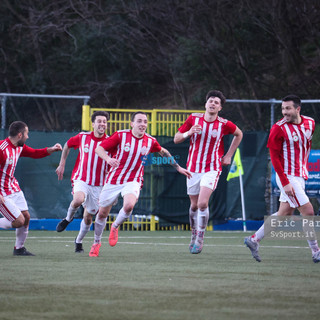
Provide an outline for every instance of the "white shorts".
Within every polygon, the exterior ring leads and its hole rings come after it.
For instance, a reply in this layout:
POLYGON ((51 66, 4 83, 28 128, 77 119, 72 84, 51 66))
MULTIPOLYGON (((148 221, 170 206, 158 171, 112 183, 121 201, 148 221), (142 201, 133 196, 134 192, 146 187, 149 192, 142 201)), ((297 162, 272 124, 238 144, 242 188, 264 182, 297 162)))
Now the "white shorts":
POLYGON ((283 187, 277 174, 276 175, 276 181, 279 188, 281 192, 279 200, 281 202, 288 202, 291 208, 298 208, 305 204, 309 202, 309 199, 305 192, 305 179, 301 177, 292 176, 288 175, 287 177, 295 192, 295 197, 289 197, 284 191, 283 187))
POLYGON ((127 194, 132 194, 138 199, 139 198, 141 185, 137 182, 136 181, 132 181, 120 185, 106 184, 105 185, 102 190, 99 199, 99 206, 102 207, 106 207, 115 203, 120 194, 120 192, 122 197, 127 194))
POLYGON ((200 192, 200 187, 206 187, 212 190, 213 191, 216 189, 219 179, 221 172, 219 171, 208 171, 210 172, 202 173, 192 173, 192 177, 189 179, 187 179, 187 194, 190 195, 198 195, 200 192))
POLYGON ((89 185, 83 181, 79 180, 75 180, 77 181, 74 181, 73 189, 73 193, 79 192, 83 192, 85 195, 85 199, 82 205, 86 209, 89 214, 94 215, 98 212, 99 208, 99 197, 102 190, 103 186, 93 186, 89 185))
POLYGON ((27 211, 28 209, 27 203, 23 193, 24 192, 20 191, 19 192, 6 196, 4 196, 5 202, 5 203, 0 205, 0 212, 5 218, 11 222, 15 221, 20 215, 22 211, 27 211))

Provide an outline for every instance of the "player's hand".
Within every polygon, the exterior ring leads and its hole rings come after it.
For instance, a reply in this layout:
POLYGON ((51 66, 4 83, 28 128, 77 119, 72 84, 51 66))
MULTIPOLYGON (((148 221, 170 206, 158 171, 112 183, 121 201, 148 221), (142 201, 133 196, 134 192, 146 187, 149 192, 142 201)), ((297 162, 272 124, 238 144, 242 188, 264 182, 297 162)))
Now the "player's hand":
POLYGON ((118 160, 114 158, 109 158, 107 161, 108 165, 110 165, 112 167, 118 167, 120 163, 119 160, 118 160))
POLYGON ((190 130, 189 129, 189 133, 190 137, 191 135, 196 133, 199 134, 200 134, 202 130, 202 126, 198 124, 193 126, 192 126, 190 130))
POLYGON ((54 152, 63 150, 62 149, 62 148, 61 144, 57 143, 52 147, 48 147, 47 150, 47 151, 50 155, 51 154, 54 152))
POLYGON ((6 203, 5 202, 5 200, 3 196, 1 194, 0 197, 0 204, 6 203))
POLYGON ((55 170, 58 176, 58 180, 62 180, 63 178, 64 171, 65 167, 61 165, 59 165, 56 170, 55 170))
POLYGON ((221 159, 221 165, 226 166, 231 164, 231 157, 227 156, 223 156, 221 159))
POLYGON ((288 184, 287 185, 283 187, 286 194, 290 197, 295 197, 295 192, 293 187, 290 183, 288 184))
POLYGON ((189 179, 192 177, 191 171, 190 173, 187 169, 185 169, 179 166, 177 170, 178 172, 184 175, 189 179))

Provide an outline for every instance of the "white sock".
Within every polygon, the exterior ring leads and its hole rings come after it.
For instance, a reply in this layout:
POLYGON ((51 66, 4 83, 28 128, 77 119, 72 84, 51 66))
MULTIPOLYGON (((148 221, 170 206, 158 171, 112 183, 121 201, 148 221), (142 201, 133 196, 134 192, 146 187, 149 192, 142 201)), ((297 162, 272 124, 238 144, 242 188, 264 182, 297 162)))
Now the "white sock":
MULTIPOLYGON (((251 238, 252 241, 255 242, 259 242, 263 239, 265 235, 264 230, 264 223, 255 233, 251 238)), ((278 212, 275 213, 270 216, 277 216, 278 212)))
POLYGON ((84 219, 82 219, 80 226, 80 230, 78 235, 76 239, 76 243, 82 243, 83 240, 85 236, 88 232, 89 231, 92 224, 92 222, 90 225, 86 225, 84 221, 84 219))
POLYGON ((121 208, 116 219, 113 223, 113 227, 116 228, 117 228, 125 221, 129 218, 132 212, 131 212, 127 214, 124 210, 125 209, 121 208))
POLYGON ((319 248, 317 240, 307 240, 310 248, 313 254, 314 253, 316 252, 319 251, 319 248))
POLYGON ((5 218, 0 218, 0 228, 4 229, 8 229, 12 228, 12 223, 8 220, 5 218))
POLYGON ((190 206, 189 211, 189 221, 191 230, 196 230, 197 228, 197 218, 198 210, 194 211, 193 212, 190 206))
POLYGON ((101 241, 103 231, 106 225, 107 220, 106 218, 100 219, 99 215, 97 215, 95 221, 95 230, 94 239, 94 243, 100 243, 101 241))
POLYGON ((198 215, 197 224, 198 222, 197 230, 197 234, 196 245, 201 245, 203 244, 204 234, 208 223, 209 217, 209 210, 207 207, 206 209, 202 211, 199 208, 198 211, 198 215))
POLYGON ((80 206, 76 208, 74 208, 70 203, 67 213, 66 220, 70 222, 74 218, 75 214, 79 208, 80 206))
POLYGON ((19 228, 16 228, 16 237, 15 248, 18 249, 22 248, 23 247, 26 240, 28 234, 29 226, 23 226, 19 228))

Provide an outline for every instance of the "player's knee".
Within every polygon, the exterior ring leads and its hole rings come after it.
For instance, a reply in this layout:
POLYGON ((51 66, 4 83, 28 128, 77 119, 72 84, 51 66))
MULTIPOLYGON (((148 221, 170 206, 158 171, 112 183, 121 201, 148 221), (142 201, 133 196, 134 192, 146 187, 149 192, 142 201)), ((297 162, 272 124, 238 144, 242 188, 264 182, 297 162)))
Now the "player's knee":
POLYGON ((198 205, 198 209, 201 211, 203 211, 207 209, 208 207, 208 203, 206 202, 199 202, 198 205))
POLYGON ((125 211, 126 215, 130 215, 133 210, 134 206, 133 204, 127 204, 123 206, 123 210, 125 211))
POLYGON ((22 227, 25 223, 25 218, 23 214, 20 214, 18 218, 12 222, 12 227, 14 228, 18 228, 22 227))

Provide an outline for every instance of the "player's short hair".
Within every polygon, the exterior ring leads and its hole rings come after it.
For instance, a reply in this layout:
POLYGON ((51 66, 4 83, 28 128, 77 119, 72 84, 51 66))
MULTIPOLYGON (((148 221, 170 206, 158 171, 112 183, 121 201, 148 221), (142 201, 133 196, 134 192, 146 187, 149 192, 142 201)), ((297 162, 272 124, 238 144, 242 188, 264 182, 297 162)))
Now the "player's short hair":
POLYGON ((131 116, 131 122, 133 122, 135 118, 136 115, 139 114, 143 114, 147 116, 147 114, 146 113, 141 111, 136 111, 138 112, 134 112, 131 116))
POLYGON ((218 90, 212 90, 208 92, 206 96, 206 100, 207 102, 210 97, 216 97, 220 98, 221 102, 221 106, 225 105, 226 99, 222 92, 218 90))
POLYGON ((296 108, 298 107, 301 106, 301 99, 296 95, 295 95, 292 94, 288 95, 281 100, 284 102, 293 101, 295 109, 296 108))
POLYGON ((107 121, 108 121, 110 117, 109 118, 109 113, 105 111, 96 111, 92 114, 91 119, 92 123, 94 122, 97 116, 102 116, 106 117, 107 121))
POLYGON ((13 121, 9 127, 9 136, 11 137, 15 137, 20 133, 24 133, 27 127, 26 123, 25 123, 21 121, 13 121))

